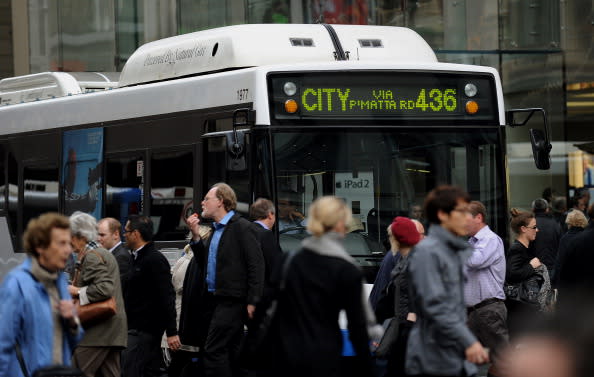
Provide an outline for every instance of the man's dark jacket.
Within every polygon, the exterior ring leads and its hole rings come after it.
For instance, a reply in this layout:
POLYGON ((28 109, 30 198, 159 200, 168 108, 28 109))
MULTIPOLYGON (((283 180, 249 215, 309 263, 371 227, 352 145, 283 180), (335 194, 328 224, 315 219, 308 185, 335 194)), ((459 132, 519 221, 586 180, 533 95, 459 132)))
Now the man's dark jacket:
POLYGON ((116 260, 119 268, 120 275, 122 286, 122 291, 125 291, 125 287, 129 272, 133 261, 132 259, 132 255, 123 242, 122 241, 112 252, 112 253, 116 260))
MULTIPOLYGON (((262 295, 264 283, 264 262, 262 252, 254 230, 254 224, 243 218, 239 214, 235 214, 225 226, 218 246, 214 296, 223 297, 249 304, 256 304, 262 295)), ((205 282, 209 249, 213 232, 208 239, 190 243, 194 256, 190 262, 185 276, 180 321, 180 336, 182 344, 197 346, 202 346, 206 337, 208 329, 205 323, 208 319, 204 317, 203 302, 204 296, 207 291, 205 282)))
POLYGON ((271 273, 279 259, 282 255, 282 252, 272 231, 265 228, 257 223, 253 223, 254 230, 259 243, 262 250, 264 260, 265 268, 265 282, 269 282, 271 273))
POLYGON ((561 237, 561 229, 558 223, 553 219, 551 215, 543 213, 536 213, 535 215, 538 232, 534 241, 531 246, 535 255, 542 263, 546 265, 550 272, 553 268, 557 257, 559 241, 561 237))
POLYGON ((176 324, 175 295, 171 279, 170 265, 165 256, 156 249, 153 242, 148 242, 138 253, 137 258, 132 260, 131 268, 129 272, 124 293, 124 298, 129 330, 138 330, 160 336, 167 330, 167 336, 177 335, 176 324))

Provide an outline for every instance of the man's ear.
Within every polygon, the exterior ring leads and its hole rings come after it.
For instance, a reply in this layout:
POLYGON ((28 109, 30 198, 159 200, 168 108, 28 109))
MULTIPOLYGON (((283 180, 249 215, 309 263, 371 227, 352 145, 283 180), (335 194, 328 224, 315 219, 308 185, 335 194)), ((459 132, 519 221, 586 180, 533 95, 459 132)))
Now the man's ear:
POLYGON ((449 219, 449 214, 442 210, 438 210, 437 212, 437 216, 440 221, 440 223, 443 223, 449 219))

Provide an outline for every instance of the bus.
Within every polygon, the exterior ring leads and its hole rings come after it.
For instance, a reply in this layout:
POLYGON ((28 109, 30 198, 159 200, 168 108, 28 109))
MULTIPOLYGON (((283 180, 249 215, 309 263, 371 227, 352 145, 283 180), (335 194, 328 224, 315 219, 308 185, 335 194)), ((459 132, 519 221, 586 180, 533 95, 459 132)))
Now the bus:
MULTIPOLYGON (((396 215, 418 217, 425 195, 439 184, 458 184, 487 206, 490 226, 505 239, 507 234, 506 126, 523 126, 534 113, 542 113, 544 122, 529 132, 538 169, 548 167, 550 144, 543 109, 505 110, 500 78, 495 68, 438 62, 432 48, 413 30, 397 27, 316 24, 254 25, 231 26, 177 36, 145 44, 130 57, 121 73, 76 73, 50 72, 0 80, 0 237, 6 240, 2 264, 6 269, 22 250, 20 237, 30 218, 50 210, 68 214, 78 209, 100 217, 112 216, 124 223, 130 214, 140 213, 150 216, 155 223, 155 242, 163 248, 184 244, 188 231, 184 217, 200 210, 199 203, 210 186, 224 180, 236 190, 242 214, 257 197, 270 198, 276 204, 289 205, 306 217, 308 205, 320 195, 335 195, 346 200, 355 218, 345 241, 347 251, 358 261, 371 283, 386 249, 386 229, 396 215)), ((303 221, 287 229, 276 229, 282 249, 295 249, 306 235, 303 221)))

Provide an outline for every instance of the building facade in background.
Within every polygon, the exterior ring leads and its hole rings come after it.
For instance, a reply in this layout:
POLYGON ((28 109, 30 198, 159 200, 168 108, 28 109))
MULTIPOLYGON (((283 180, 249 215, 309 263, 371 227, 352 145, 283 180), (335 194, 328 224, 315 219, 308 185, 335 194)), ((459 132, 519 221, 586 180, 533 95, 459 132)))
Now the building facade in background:
POLYGON ((509 142, 507 146, 510 190, 510 206, 527 209, 534 198, 541 197, 547 188, 561 196, 571 196, 575 188, 588 187, 594 192, 594 132, 588 132, 594 124, 594 3, 590 0, 417 0, 90 0, 0 0, 0 63, 0 77, 48 71, 120 71, 133 51, 144 43, 179 34, 228 25, 247 23, 336 23, 404 26, 414 29, 433 47, 440 61, 494 66, 501 73, 507 108, 544 107, 548 113, 553 146, 551 171, 539 171, 534 168, 527 127, 506 130, 509 142))

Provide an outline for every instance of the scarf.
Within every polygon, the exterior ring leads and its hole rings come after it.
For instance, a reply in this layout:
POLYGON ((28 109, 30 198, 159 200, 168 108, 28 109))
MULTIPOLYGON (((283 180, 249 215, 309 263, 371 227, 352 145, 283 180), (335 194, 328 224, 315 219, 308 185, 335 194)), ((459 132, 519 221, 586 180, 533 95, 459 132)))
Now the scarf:
POLYGON ((58 276, 58 272, 51 272, 42 267, 39 263, 37 258, 32 258, 31 273, 35 279, 43 285, 49 296, 53 323, 53 344, 54 344, 52 356, 52 360, 54 364, 63 364, 62 346, 63 342, 62 325, 62 319, 58 309, 60 298, 56 283, 58 276))
MULTIPOLYGON (((355 259, 346 252, 342 243, 344 238, 341 234, 334 232, 328 232, 319 237, 314 236, 304 239, 301 244, 303 248, 305 248, 319 255, 340 258, 350 263, 358 268, 360 268, 355 259)), ((361 302, 366 318, 368 335, 371 341, 381 339, 383 332, 382 326, 378 325, 373 311, 369 303, 364 286, 365 281, 362 281, 362 289, 361 302)))

